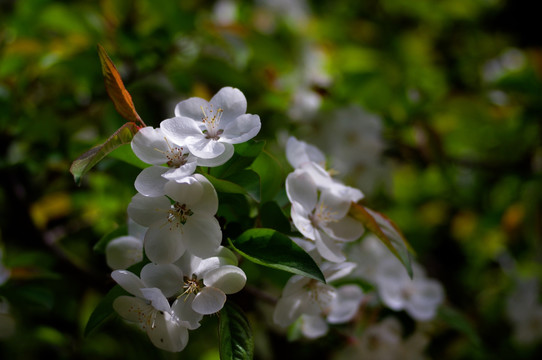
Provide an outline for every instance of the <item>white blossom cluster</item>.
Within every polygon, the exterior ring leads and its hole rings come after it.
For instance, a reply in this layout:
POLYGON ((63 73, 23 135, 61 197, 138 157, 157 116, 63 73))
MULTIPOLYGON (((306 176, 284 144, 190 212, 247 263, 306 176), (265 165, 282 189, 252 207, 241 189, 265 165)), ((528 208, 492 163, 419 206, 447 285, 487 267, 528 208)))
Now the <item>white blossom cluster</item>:
POLYGON ((366 296, 358 285, 351 284, 335 287, 329 284, 341 278, 362 279, 372 284, 378 293, 381 303, 395 311, 405 310, 414 320, 427 321, 435 317, 437 308, 444 301, 444 292, 441 284, 435 280, 427 278, 421 265, 413 263, 413 280, 409 277, 403 266, 380 241, 375 235, 368 234, 361 243, 357 243, 364 233, 364 225, 348 215, 352 202, 357 202, 364 197, 360 190, 345 185, 332 177, 325 169, 325 155, 314 146, 290 136, 286 146, 287 159, 294 169, 286 178, 286 192, 291 204, 291 216, 294 226, 305 237, 293 239, 311 255, 319 265, 326 279, 326 284, 297 275, 292 277, 285 286, 274 313, 274 322, 284 327, 297 321, 301 321, 301 331, 306 338, 317 338, 327 333, 329 324, 349 323, 357 314, 360 305, 366 296))
POLYGON ((259 132, 261 125, 259 115, 246 114, 247 102, 242 92, 236 88, 224 87, 209 101, 195 97, 179 102, 175 108, 175 117, 162 121, 159 128, 146 127, 139 130, 131 144, 134 153, 143 161, 151 166, 144 169, 135 180, 136 193, 128 207, 129 223, 129 235, 114 239, 106 247, 107 264, 113 268, 112 278, 132 296, 119 296, 113 303, 114 310, 126 320, 138 324, 148 335, 152 343, 158 348, 173 352, 182 351, 188 342, 188 331, 198 328, 204 315, 217 313, 225 305, 226 295, 238 292, 246 285, 246 275, 238 266, 236 255, 222 245, 222 231, 215 215, 218 208, 218 197, 213 185, 201 174, 195 173, 198 166, 209 167, 222 165, 231 158, 234 152, 233 145, 250 140, 259 132), (143 251, 150 262, 143 267, 139 276, 125 269, 143 260, 143 251))

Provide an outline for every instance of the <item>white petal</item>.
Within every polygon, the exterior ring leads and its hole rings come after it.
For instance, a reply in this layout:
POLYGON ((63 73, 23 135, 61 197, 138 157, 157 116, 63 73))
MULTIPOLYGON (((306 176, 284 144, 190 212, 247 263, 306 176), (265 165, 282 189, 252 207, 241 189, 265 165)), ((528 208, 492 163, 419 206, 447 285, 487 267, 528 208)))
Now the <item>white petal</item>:
POLYGON ((172 141, 177 144, 182 144, 189 145, 189 142, 196 141, 201 138, 204 138, 204 135, 197 122, 190 118, 186 117, 177 117, 164 120, 160 123, 160 127, 163 133, 172 141))
POLYGON ((207 139, 202 133, 203 136, 195 138, 189 143, 187 143, 187 146, 192 154, 193 154, 197 157, 205 159, 212 159, 221 156, 225 151, 225 144, 221 142, 211 139, 207 139))
POLYGON ((216 214, 218 207, 218 198, 216 190, 210 182, 204 176, 199 174, 195 174, 194 176, 199 182, 202 187, 202 194, 197 200, 193 201, 187 201, 193 211, 202 212, 212 215, 216 214))
POLYGON ((291 203, 299 203, 308 214, 316 207, 318 195, 316 185, 309 174, 300 170, 296 170, 287 176, 285 185, 288 198, 291 203))
POLYGON ((195 171, 197 167, 196 157, 194 157, 189 161, 188 161, 183 165, 177 168, 171 168, 162 174, 162 177, 168 180, 178 181, 188 176, 192 175, 195 171))
POLYGON ((232 145, 228 143, 222 143, 224 146, 224 152, 216 157, 207 159, 199 158, 197 158, 197 163, 199 166, 208 167, 212 167, 219 166, 227 162, 233 155, 235 150, 233 146, 234 145, 232 145))
POLYGON ((114 300, 112 305, 114 310, 122 317, 127 320, 141 325, 145 325, 147 317, 153 309, 144 299, 128 296, 120 296, 114 300))
POLYGON ((111 277, 125 290, 130 293, 138 297, 142 297, 141 289, 147 287, 142 280, 134 274, 128 271, 124 270, 116 270, 111 273, 111 277))
POLYGON ((128 218, 128 235, 132 236, 138 239, 142 242, 147 228, 137 223, 130 218, 128 218))
POLYGON ((261 124, 259 116, 250 114, 245 114, 238 117, 227 125, 224 129, 223 133, 220 137, 220 141, 225 143, 236 144, 248 141, 254 137, 258 134, 261 128, 261 124))
POLYGON ((299 169, 307 173, 311 178, 319 189, 325 189, 331 187, 335 183, 328 172, 321 166, 314 162, 304 162, 306 163, 300 164, 299 169))
POLYGON ((207 272, 205 273, 204 278, 204 285, 217 288, 221 290, 226 294, 231 294, 235 293, 239 291, 245 286, 246 282, 246 275, 243 270, 236 266, 230 265, 225 265, 207 272))
POLYGON ((347 214, 350 208, 351 204, 351 200, 348 198, 343 198, 336 195, 327 189, 321 190, 319 205, 325 206, 331 217, 336 220, 341 219, 347 214))
POLYGON ((164 188, 165 194, 173 200, 181 204, 185 204, 189 206, 198 203, 203 194, 204 190, 202 185, 199 181, 190 183, 170 181, 166 184, 164 188))
POLYGON ((337 288, 337 296, 334 300, 331 310, 326 319, 331 323, 342 323, 347 322, 353 319, 357 312, 363 298, 363 293, 360 287, 355 285, 345 285, 337 288))
POLYGON ((197 256, 204 258, 215 254, 222 240, 222 233, 217 219, 210 215, 203 213, 195 213, 189 217, 183 227, 183 240, 191 253, 197 256))
POLYGON ((178 259, 185 252, 186 248, 183 238, 182 230, 173 225, 159 221, 149 227, 144 240, 144 246, 147 257, 153 262, 160 264, 172 263, 178 259))
POLYGON ((197 312, 192 309, 192 305, 195 295, 193 294, 188 294, 179 297, 172 305, 172 310, 173 314, 177 316, 182 320, 188 323, 187 327, 191 330, 194 330, 200 327, 200 322, 204 316, 197 312))
POLYGON ((342 262, 346 260, 346 258, 342 250, 343 246, 328 236, 324 233, 320 231, 315 231, 315 243, 319 253, 323 258, 329 261, 334 262, 342 262))
POLYGON ((363 234, 365 230, 364 226, 358 221, 348 216, 346 216, 341 219, 335 222, 330 222, 322 226, 322 230, 323 230, 331 237, 337 240, 346 241, 354 241, 360 238, 363 234))
POLYGON ((175 117, 187 117, 191 119, 201 121, 203 116, 202 108, 208 108, 209 102, 201 98, 197 97, 192 97, 182 101, 177 104, 175 108, 175 117))
POLYGON ((122 236, 114 239, 107 244, 105 251, 107 265, 114 270, 119 269, 125 269, 143 260, 143 244, 141 240, 133 236, 122 236))
POLYGON ((184 276, 192 277, 192 275, 199 275, 197 271, 203 259, 188 252, 185 252, 174 264, 180 268, 184 276))
POLYGON ((170 297, 181 291, 181 285, 183 282, 183 275, 180 268, 172 264, 157 264, 149 263, 142 268, 140 275, 141 278, 148 287, 155 287, 160 289, 166 297, 170 297))
POLYGON ((148 300, 155 309, 164 312, 170 312, 170 306, 168 301, 160 289, 156 288, 143 288, 141 290, 144 299, 148 300))
POLYGON ((288 326, 296 320, 301 314, 302 297, 296 296, 288 296, 286 297, 281 297, 276 304, 275 309, 273 315, 273 319, 276 324, 282 327, 288 326))
POLYGON ((283 289, 282 296, 283 297, 288 297, 293 295, 299 293, 306 291, 304 288, 310 281, 310 279, 304 276, 299 275, 295 275, 291 277, 290 277, 283 289))
POLYGON ((329 328, 327 323, 321 316, 317 316, 303 315, 302 318, 302 322, 301 326, 302 332, 304 336, 310 339, 314 339, 323 336, 327 333, 329 328))
POLYGON ((311 240, 316 240, 316 235, 317 229, 315 229, 313 224, 309 217, 309 212, 304 209, 301 205, 297 203, 293 203, 291 209, 291 216, 293 223, 298 230, 302 235, 311 240))
POLYGON ((131 142, 132 149, 138 158, 149 164, 159 165, 167 163, 167 159, 165 153, 169 151, 169 146, 165 139, 165 136, 159 128, 155 129, 151 127, 144 127, 137 132, 131 142))
POLYGON ((333 263, 325 262, 321 267, 322 272, 325 277, 327 283, 332 282, 348 275, 354 270, 357 265, 353 262, 349 262, 333 263))
POLYGON ((168 170, 168 168, 160 166, 152 166, 142 170, 136 178, 134 185, 138 192, 145 196, 154 197, 164 196, 164 185, 169 181, 161 175, 165 174, 168 170))
POLYGON ((241 115, 246 113, 247 106, 247 102, 245 96, 239 89, 230 87, 224 87, 219 90, 213 97, 210 102, 216 110, 220 108, 223 110, 223 117, 222 121, 226 121, 232 120, 241 115))
POLYGON ((187 328, 168 313, 157 313, 154 323, 154 326, 147 328, 147 333, 151 341, 157 348, 171 352, 180 352, 187 346, 189 336, 187 328))
POLYGON ((155 197, 147 197, 138 193, 132 199, 128 207, 127 211, 130 218, 139 224, 147 227, 160 220, 164 221, 167 219, 167 215, 170 208, 170 201, 165 196, 155 197))
POLYGON ((217 312, 221 310, 226 300, 226 295, 219 289, 212 287, 205 287, 196 295, 192 304, 192 309, 197 312, 204 315, 212 314, 217 312))
POLYGON ((318 148, 314 146, 298 140, 292 136, 288 139, 286 146, 286 153, 287 159, 294 169, 299 167, 302 164, 306 162, 315 162, 324 168, 326 159, 325 156, 318 148))

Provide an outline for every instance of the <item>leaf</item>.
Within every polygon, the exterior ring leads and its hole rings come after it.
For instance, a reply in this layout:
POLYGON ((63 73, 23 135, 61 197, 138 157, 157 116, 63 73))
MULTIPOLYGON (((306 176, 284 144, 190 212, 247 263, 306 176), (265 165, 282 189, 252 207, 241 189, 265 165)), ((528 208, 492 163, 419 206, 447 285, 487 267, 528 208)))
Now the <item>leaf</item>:
POLYGON ((290 222, 287 216, 283 212, 279 206, 276 202, 267 202, 262 205, 260 211, 260 215, 262 227, 266 228, 270 228, 285 234, 289 234, 292 233, 292 227, 290 222))
POLYGON ((250 168, 258 174, 260 178, 260 194, 261 202, 272 201, 283 186, 285 178, 284 177, 284 171, 278 160, 264 150, 258 156, 252 163, 250 168))
POLYGON ((258 202, 260 198, 259 189, 259 177, 253 170, 245 169, 247 170, 242 170, 231 176, 225 179, 219 179, 210 174, 202 173, 211 183, 215 188, 217 192, 248 195, 258 202))
POLYGON ((108 155, 111 157, 123 161, 140 169, 144 169, 151 166, 151 165, 144 162, 136 156, 129 144, 125 144, 118 147, 108 155))
POLYGON ((255 228, 246 231, 234 241, 229 240, 231 244, 242 256, 255 263, 265 266, 312 278, 325 283, 325 278, 320 269, 309 254, 288 237, 272 229, 260 228, 255 228))
POLYGON ((104 76, 106 89, 109 96, 113 102, 117 112, 129 122, 139 123, 142 127, 146 126, 138 114, 133 103, 131 96, 125 87, 119 73, 114 64, 103 47, 98 44, 98 52, 102 68, 102 72, 104 76))
POLYGON ((118 285, 115 285, 102 299, 91 314, 85 328, 84 332, 84 336, 88 336, 91 332, 105 322, 114 312, 113 306, 112 305, 114 300, 118 297, 123 295, 127 295, 128 293, 118 285))
POLYGON ((265 141, 258 141, 252 140, 244 143, 234 145, 235 151, 231 159, 221 166, 211 168, 210 173, 213 176, 219 178, 225 178, 234 175, 239 171, 244 169, 251 165, 253 162, 261 152, 265 144, 265 141))
POLYGON ((241 194, 245 195, 246 191, 243 187, 239 185, 223 179, 219 179, 209 174, 202 173, 211 183, 216 190, 218 192, 234 194, 241 194))
POLYGON ((77 158, 72 164, 70 168, 70 171, 74 177, 75 182, 79 185, 83 175, 85 174, 95 165, 107 155, 119 146, 130 142, 139 129, 135 123, 129 122, 122 126, 102 144, 98 145, 94 147, 77 158))
POLYGON ((412 251, 412 249, 396 225, 392 221, 384 215, 361 205, 360 204, 352 203, 350 209, 349 215, 359 221, 379 238, 388 248, 401 262, 405 267, 410 277, 413 277, 410 255, 409 251, 412 251))
POLYGON ((221 360, 250 360, 253 358, 254 342, 249 322, 241 308, 228 300, 219 314, 219 351, 221 360))

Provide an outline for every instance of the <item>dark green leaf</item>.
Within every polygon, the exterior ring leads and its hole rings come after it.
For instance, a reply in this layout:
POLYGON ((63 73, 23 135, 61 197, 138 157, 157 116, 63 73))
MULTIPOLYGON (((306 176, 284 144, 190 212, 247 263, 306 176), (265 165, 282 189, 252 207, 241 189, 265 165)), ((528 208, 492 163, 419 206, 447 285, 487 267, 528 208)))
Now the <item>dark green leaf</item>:
POLYGON ((260 184, 261 202, 265 202, 273 200, 283 185, 285 180, 284 175, 284 171, 278 160, 271 155, 267 151, 262 151, 259 155, 253 162, 250 168, 253 170, 260 176, 260 184))
POLYGON ((136 156, 131 148, 130 144, 126 144, 116 148, 116 149, 109 154, 109 158, 110 157, 123 161, 140 169, 143 169, 152 166, 144 162, 136 156))
POLYGON ((104 236, 97 242, 93 248, 93 250, 97 252, 104 253, 107 245, 110 241, 118 237, 125 236, 128 234, 128 229, 126 225, 123 225, 118 227, 104 236))
POLYGON ((251 360, 253 356, 254 343, 249 322, 244 313, 237 305, 228 301, 220 312, 219 317, 219 351, 221 360, 251 360))
POLYGON ((260 228, 246 230, 241 236, 231 243, 236 250, 245 258, 258 264, 313 278, 320 281, 325 282, 324 276, 312 257, 287 236, 280 233, 272 229, 260 228))
POLYGON ((247 169, 245 170, 241 170, 232 175, 225 178, 225 180, 241 186, 250 197, 259 202, 260 200, 260 179, 257 173, 251 170, 247 169))
POLYGON ((287 217, 283 212, 276 202, 267 202, 261 206, 260 213, 260 218, 262 227, 266 228, 270 228, 285 234, 289 234, 292 233, 292 229, 290 221, 287 217))
POLYGON ((225 178, 233 175, 251 165, 254 160, 261 152, 265 144, 265 141, 256 141, 252 140, 244 143, 234 145, 235 152, 231 159, 221 166, 211 168, 210 174, 218 178, 225 178))
POLYGON ((113 306, 112 305, 114 300, 118 297, 123 295, 127 295, 128 293, 118 285, 115 285, 105 296, 96 307, 90 316, 85 328, 84 332, 84 336, 88 336, 92 331, 103 324, 114 312, 113 306))

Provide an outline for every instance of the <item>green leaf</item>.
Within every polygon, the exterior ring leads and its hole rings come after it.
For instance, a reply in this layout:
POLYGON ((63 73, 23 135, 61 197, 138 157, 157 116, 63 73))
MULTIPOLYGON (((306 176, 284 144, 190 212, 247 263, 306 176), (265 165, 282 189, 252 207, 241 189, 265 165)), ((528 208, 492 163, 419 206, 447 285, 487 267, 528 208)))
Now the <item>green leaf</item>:
POLYGON ((132 149, 130 144, 125 144, 118 147, 108 155, 111 157, 123 161, 140 169, 144 169, 151 166, 151 165, 144 162, 136 156, 132 149))
POLYGON ((219 351, 221 360, 249 360, 253 359, 254 342, 249 322, 241 308, 228 300, 219 314, 219 351))
POLYGON ((284 171, 281 165, 277 159, 264 150, 259 155, 253 162, 250 168, 258 174, 260 178, 260 194, 261 202, 265 202, 273 200, 283 186, 285 178, 284 175, 284 171))
POLYGON ((401 262, 405 267, 409 276, 412 278, 413 276, 410 253, 412 249, 398 228, 393 221, 382 214, 356 203, 352 203, 350 208, 349 215, 360 222, 368 229, 376 235, 401 262))
POLYGON ((93 250, 100 253, 104 253, 107 245, 110 241, 118 237, 125 236, 128 234, 128 230, 127 225, 123 225, 118 227, 104 236, 94 245, 93 250))
POLYGON ((245 189, 241 186, 232 182, 225 180, 217 178, 209 174, 202 173, 211 183, 217 192, 227 193, 234 194, 241 194, 245 195, 247 193, 245 189))
POLYGON ((285 234, 292 234, 292 229, 291 224, 288 218, 284 213, 276 202, 267 202, 261 206, 260 213, 260 219, 262 227, 266 228, 270 228, 285 234))
POLYGON ((325 278, 320 269, 309 254, 288 237, 272 229, 260 228, 247 230, 234 241, 230 240, 231 244, 242 256, 255 263, 265 266, 309 277, 325 283, 325 278))
POLYGON ((258 202, 260 198, 259 189, 259 176, 254 171, 246 169, 247 170, 242 170, 235 174, 225 179, 219 179, 210 174, 202 173, 211 183, 215 188, 217 192, 248 195, 258 202))
POLYGON ((252 140, 244 143, 234 145, 235 151, 231 159, 221 166, 211 168, 210 173, 213 176, 219 178, 225 178, 234 175, 239 171, 244 169, 251 165, 254 160, 261 152, 265 144, 265 141, 258 141, 252 140))
POLYGON ((74 177, 75 182, 79 185, 83 175, 85 174, 102 159, 118 147, 122 145, 130 142, 139 129, 136 124, 132 122, 128 122, 122 126, 102 144, 94 147, 77 158, 72 164, 70 168, 70 171, 74 177))
POLYGON ((85 328, 84 332, 84 336, 88 336, 92 331, 103 324, 114 312, 113 305, 112 307, 113 302, 117 297, 128 294, 125 290, 118 285, 115 285, 105 296, 96 307, 90 316, 85 328))
POLYGON ((473 345, 482 350, 482 342, 476 331, 468 320, 463 314, 456 310, 448 306, 443 305, 439 307, 438 313, 438 317, 447 324, 456 330, 462 333, 471 341, 473 345))

